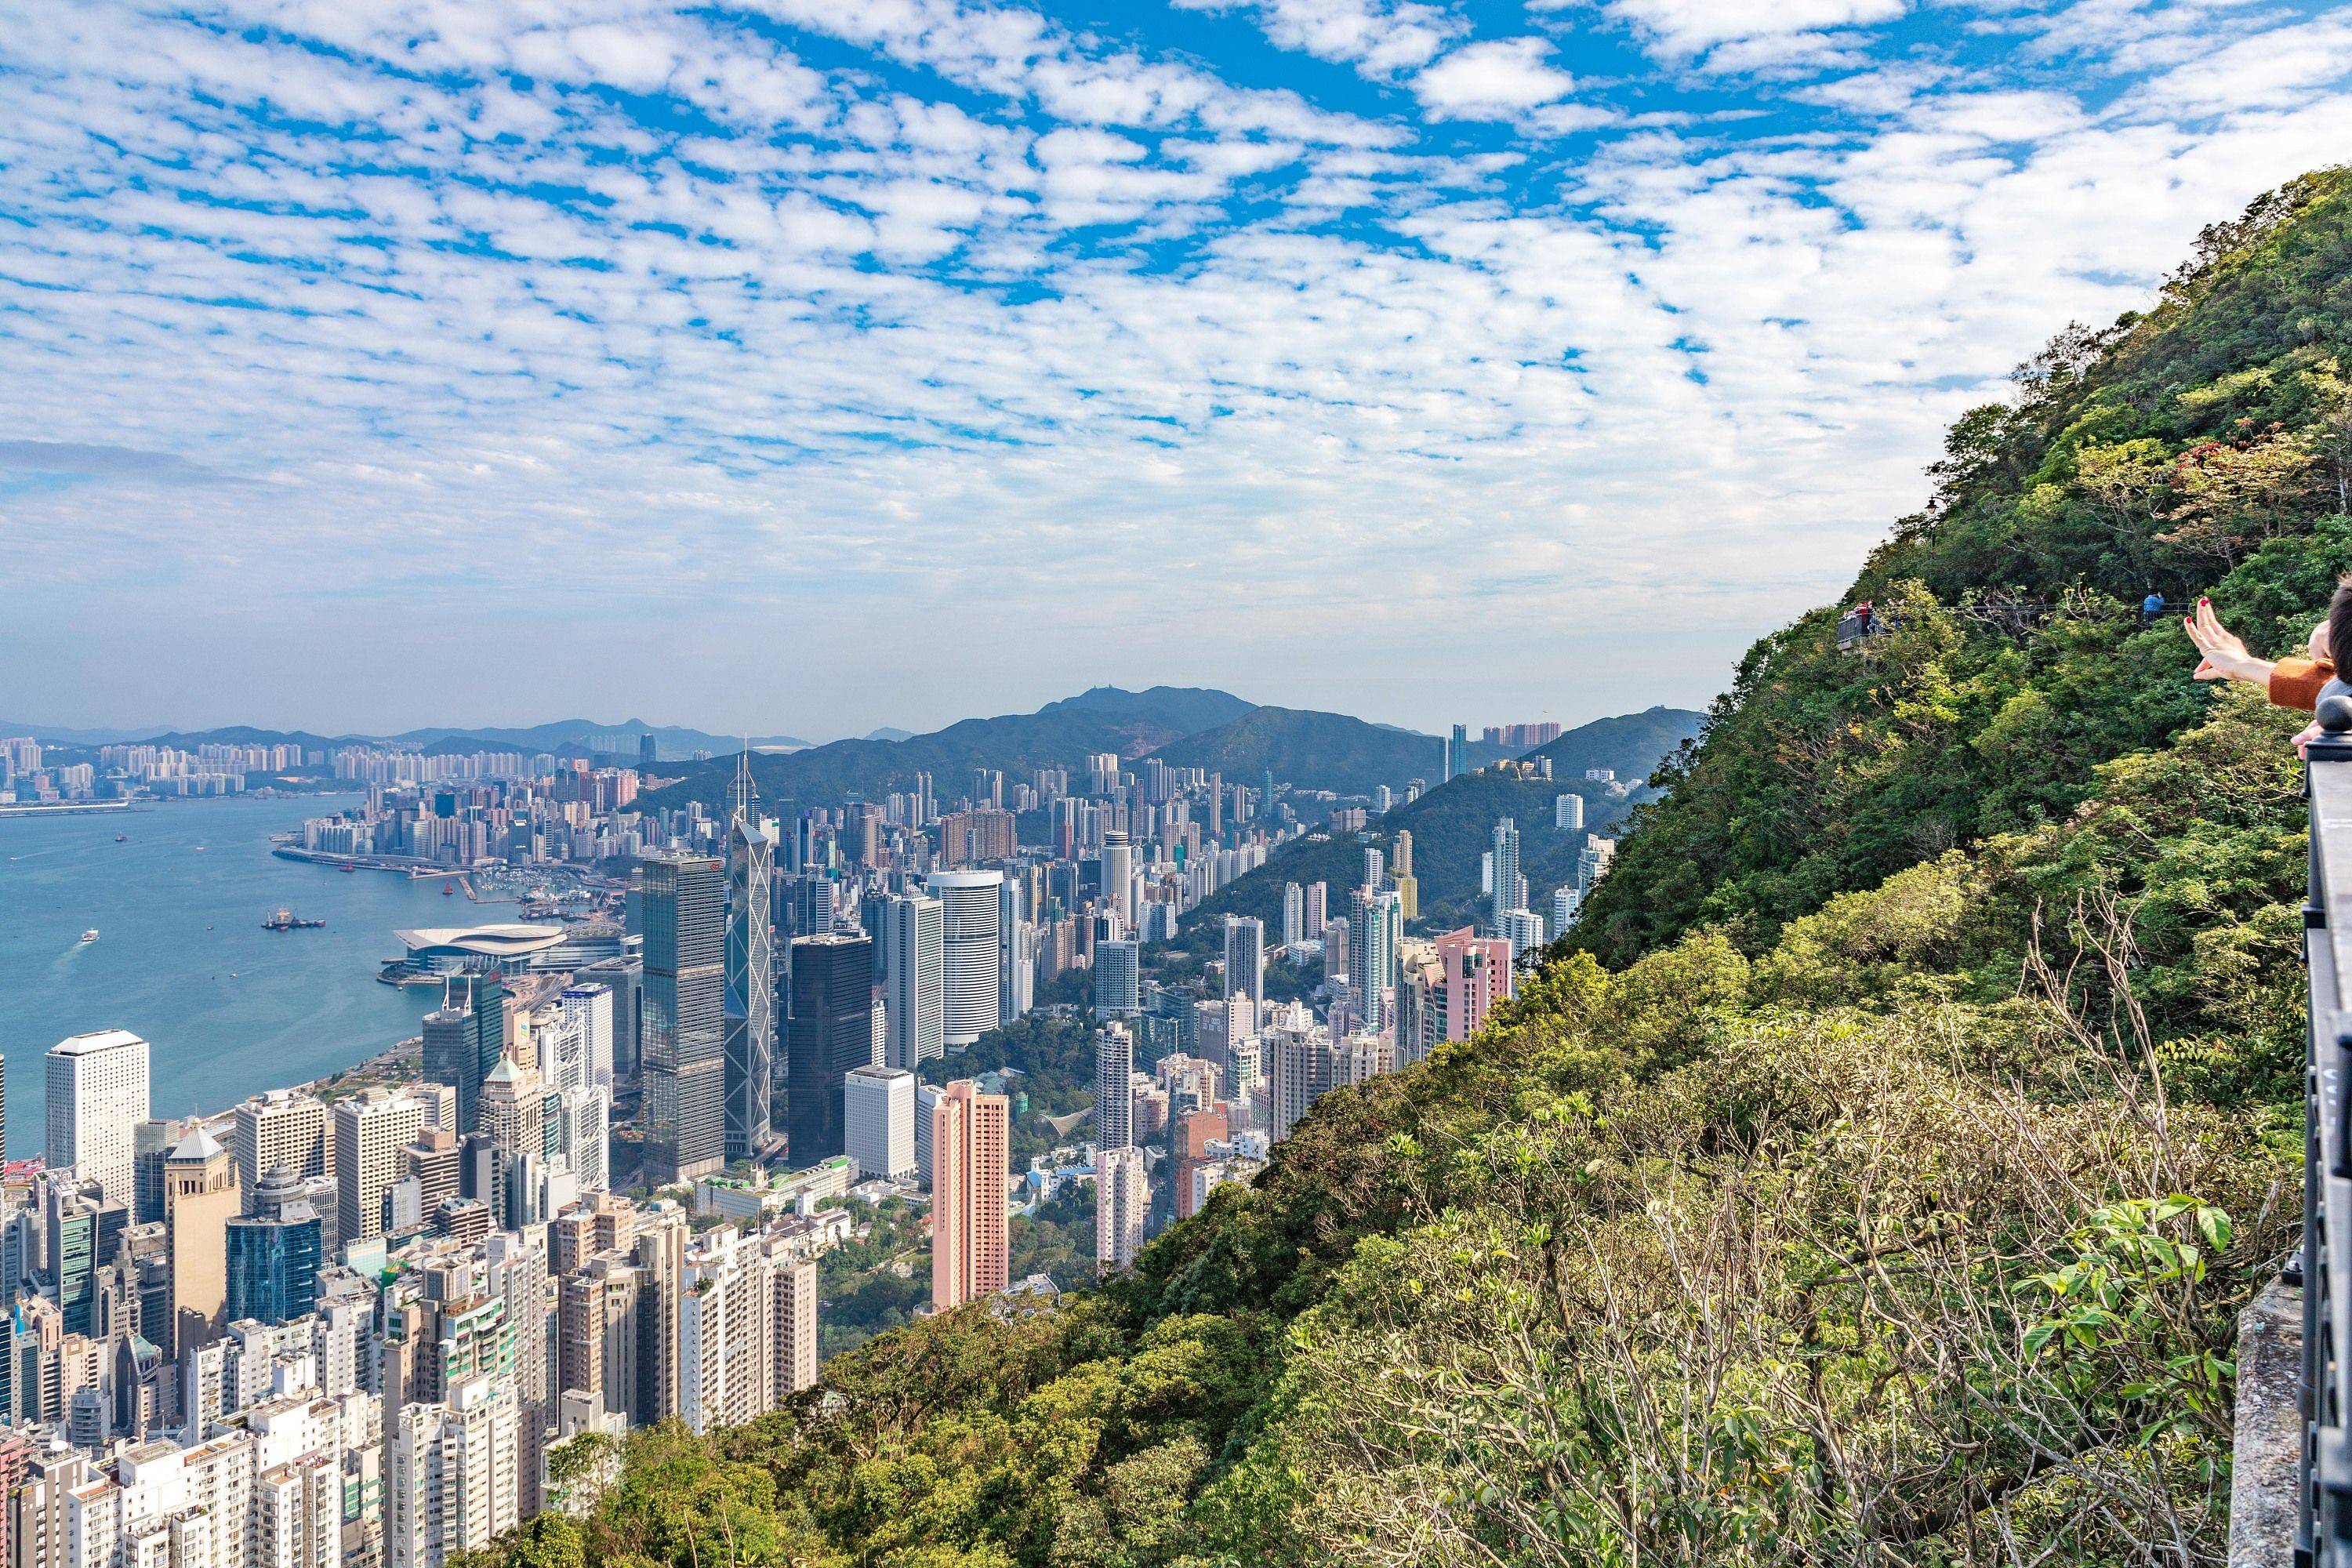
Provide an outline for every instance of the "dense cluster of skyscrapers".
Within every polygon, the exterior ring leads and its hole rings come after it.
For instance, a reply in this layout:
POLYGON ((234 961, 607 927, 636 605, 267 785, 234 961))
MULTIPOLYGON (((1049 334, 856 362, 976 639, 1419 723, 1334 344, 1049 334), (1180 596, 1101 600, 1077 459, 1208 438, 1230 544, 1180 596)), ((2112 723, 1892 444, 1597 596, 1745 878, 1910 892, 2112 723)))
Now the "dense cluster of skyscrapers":
MULTIPOLYGON (((1486 865, 1489 929, 1408 935, 1421 911, 1409 832, 1365 842, 1356 887, 1286 886, 1277 942, 1256 918, 1224 918, 1207 984, 1161 984, 1148 958, 1200 902, 1308 826, 1271 776, 1251 783, 1105 753, 1015 780, 982 769, 949 801, 924 773, 883 799, 764 816, 744 758, 717 808, 636 809, 642 771, 551 757, 436 757, 354 749, 331 760, 368 792, 363 805, 307 824, 294 849, 306 857, 412 868, 572 867, 615 892, 544 939, 527 925, 404 933, 416 955, 401 978, 439 987, 420 1027, 416 1069, 336 1092, 277 1089, 208 1119, 153 1115, 145 1039, 117 1028, 66 1039, 48 1052, 46 1156, 0 1179, 0 1271, 15 1303, 0 1324, 0 1475, 9 1568, 437 1568, 543 1508, 581 1507, 604 1470, 558 1459, 583 1440, 672 1416, 698 1430, 750 1420, 815 1382, 819 1259, 853 1225, 833 1198, 889 1191, 928 1205, 935 1310, 1020 1287, 1011 1277, 1013 1096, 953 1070, 955 1058, 1079 973, 1095 1018, 1096 1107, 1082 1173, 1095 1190, 1098 1267, 1128 1268, 1156 1225, 1193 1214, 1220 1185, 1248 1182, 1321 1093, 1402 1068, 1475 1034, 1546 928, 1529 910, 1515 823, 1497 823, 1486 865)), ((1612 846, 1594 837, 1551 929, 1563 928, 1612 846)), ((1325 832, 1360 832, 1367 807, 1324 798, 1325 832)), ((1444 776, 1467 767, 1465 729, 1444 742, 1444 776)), ((1581 830, 1582 800, 1561 795, 1555 828, 1581 830)), ((18 777, 44 763, 9 742, 18 777)))

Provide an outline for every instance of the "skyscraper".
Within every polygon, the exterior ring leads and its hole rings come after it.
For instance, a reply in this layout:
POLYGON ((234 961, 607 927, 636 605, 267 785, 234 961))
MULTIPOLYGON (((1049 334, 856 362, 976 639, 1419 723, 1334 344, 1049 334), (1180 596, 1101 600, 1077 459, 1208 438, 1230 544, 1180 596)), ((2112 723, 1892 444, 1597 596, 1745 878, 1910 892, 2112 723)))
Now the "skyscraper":
POLYGON ((1133 931, 1136 915, 1133 888, 1134 880, 1135 850, 1125 833, 1116 829, 1106 832, 1099 858, 1104 908, 1119 913, 1122 931, 1133 931))
POLYGON ((1224 987, 1226 996, 1247 995, 1261 1005, 1265 1001, 1264 923, 1255 917, 1226 916, 1223 922, 1224 987))
POLYGON ((252 1190, 252 1214, 226 1221, 226 1321, 248 1321, 281 1325, 310 1314, 317 1309, 319 1274, 325 1262, 324 1223, 308 1198, 305 1184, 289 1165, 270 1167, 252 1190))
POLYGON ((1466 725, 1455 724, 1451 729, 1450 736, 1444 744, 1441 773, 1441 784, 1468 771, 1466 761, 1468 745, 1466 725))
POLYGON ((1362 850, 1363 868, 1360 887, 1377 891, 1384 886, 1386 878, 1384 858, 1381 849, 1375 846, 1365 846, 1362 850))
POLYGON ((294 1089, 273 1089, 241 1103, 235 1110, 231 1142, 242 1189, 257 1195, 264 1176, 279 1166, 287 1167, 296 1179, 328 1175, 328 1110, 317 1097, 294 1089))
POLYGON ((645 927, 643 1101, 646 1175, 655 1185, 686 1182, 723 1169, 726 1153, 724 864, 715 858, 678 855, 646 858, 638 864, 635 901, 645 927))
POLYGON ((1006 1205, 1009 1103, 1005 1096, 982 1094, 968 1079, 946 1085, 933 1110, 932 1247, 933 1306, 944 1310, 1003 1289, 1010 1277, 1006 1205))
POLYGON ((793 999, 787 1072, 789 1157, 793 1165, 804 1167, 845 1152, 844 1079, 853 1068, 873 1065, 873 946, 864 936, 833 932, 796 939, 793 944, 793 999))
POLYGON ((772 1066, 775 1041, 773 934, 771 923, 772 844, 752 811, 753 790, 747 750, 740 755, 737 773, 729 791, 724 1019, 726 1106, 725 1153, 729 1160, 750 1158, 769 1143, 772 1135, 772 1066))
POLYGON ((372 1238, 383 1233, 384 1193, 403 1175, 404 1152, 417 1138, 426 1123, 425 1106, 415 1095, 375 1086, 337 1102, 334 1108, 334 1157, 338 1205, 336 1237, 341 1246, 372 1238))
POLYGON ((887 1063, 909 1072, 917 1070, 922 1061, 940 1058, 943 1053, 942 907, 939 900, 922 893, 893 896, 883 901, 879 918, 880 961, 887 1019, 887 1063))
POLYGON ((918 1173, 915 1137, 916 1079, 911 1072, 887 1066, 867 1066, 850 1069, 844 1080, 845 1152, 856 1165, 859 1180, 912 1181, 918 1173))
POLYGON ((1096 1261, 1098 1274, 1108 1275, 1131 1267, 1143 1243, 1150 1202, 1144 1151, 1132 1147, 1099 1149, 1097 1159, 1096 1191, 1096 1261))
POLYGON ((445 983, 442 1006, 425 1016, 422 1024, 423 1077, 429 1081, 450 1085, 457 1090, 457 1135, 467 1136, 478 1129, 480 1088, 484 1079, 504 1054, 506 992, 497 973, 468 973, 449 977, 445 983))
POLYGON ((1563 793, 1555 797, 1555 828, 1563 832, 1578 832, 1582 830, 1584 815, 1582 797, 1572 793, 1563 793))
POLYGON ((1133 1036, 1126 1025, 1114 1021, 1103 1024, 1096 1032, 1096 1073, 1097 1144, 1098 1149, 1123 1149, 1133 1145, 1132 1121, 1133 1100, 1131 1081, 1134 1068, 1133 1036))
POLYGON ((235 1165, 228 1152, 197 1124, 170 1152, 165 1162, 166 1218, 173 1310, 171 1342, 153 1342, 174 1356, 213 1342, 226 1326, 227 1224, 240 1213, 241 1199, 235 1165))
POLYGON ((1327 882, 1319 880, 1307 885, 1305 889, 1304 931, 1309 940, 1319 940, 1330 921, 1327 882))
POLYGON ((1140 1012, 1139 944, 1132 941, 1101 940, 1096 943, 1093 973, 1094 1011, 1096 1017, 1112 1019, 1134 1016, 1140 1012))
POLYGON ((521 1520, 520 1415, 513 1380, 483 1373, 457 1379, 447 1390, 445 1403, 408 1403, 385 1423, 384 1559, 389 1568, 440 1568, 462 1552, 482 1550, 521 1520))
POLYGON ((130 1206, 134 1202, 133 1128, 149 1116, 149 1044, 127 1030, 112 1029, 74 1036, 49 1048, 46 1062, 47 1121, 46 1157, 52 1168, 71 1164, 80 1180, 97 1183, 104 1197, 130 1206))
POLYGON ((930 873, 926 887, 942 907, 942 1037, 947 1050, 958 1053, 1000 1025, 1001 946, 1003 937, 1001 921, 1002 871, 942 871, 930 873))
POLYGON ((1352 897, 1352 910, 1348 924, 1350 946, 1349 982, 1360 998, 1359 1014, 1363 1030, 1376 1034, 1391 1024, 1389 995, 1397 982, 1402 923, 1401 901, 1393 891, 1378 892, 1359 889, 1352 897))
POLYGON ((1517 894, 1520 878, 1519 856, 1520 843, 1514 818, 1499 818, 1492 834, 1491 864, 1491 934, 1504 937, 1504 916, 1520 904, 1517 894))
POLYGON ((1293 949, 1303 941, 1307 929, 1304 891, 1300 884, 1290 881, 1285 885, 1283 910, 1283 946, 1293 949))

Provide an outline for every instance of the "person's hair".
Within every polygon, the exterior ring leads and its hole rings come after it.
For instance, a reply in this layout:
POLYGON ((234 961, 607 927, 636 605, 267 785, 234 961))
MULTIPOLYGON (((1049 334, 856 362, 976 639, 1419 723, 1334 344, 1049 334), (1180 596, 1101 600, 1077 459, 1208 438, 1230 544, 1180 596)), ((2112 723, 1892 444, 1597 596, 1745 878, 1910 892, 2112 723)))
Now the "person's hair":
POLYGON ((2352 669, 2352 574, 2340 578, 2331 602, 2326 616, 2328 647, 2331 658, 2339 673, 2352 669))

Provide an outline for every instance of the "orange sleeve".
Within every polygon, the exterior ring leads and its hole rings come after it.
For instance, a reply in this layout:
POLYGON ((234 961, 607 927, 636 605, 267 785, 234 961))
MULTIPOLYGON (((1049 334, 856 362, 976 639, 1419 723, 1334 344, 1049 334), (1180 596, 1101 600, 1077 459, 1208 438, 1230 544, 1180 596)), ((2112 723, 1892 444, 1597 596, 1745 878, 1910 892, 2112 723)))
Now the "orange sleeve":
POLYGON ((2330 664, 2298 658, 2284 658, 2274 663, 2267 686, 2269 700, 2274 705, 2307 711, 2313 710, 2321 690, 2336 677, 2335 668, 2330 664))

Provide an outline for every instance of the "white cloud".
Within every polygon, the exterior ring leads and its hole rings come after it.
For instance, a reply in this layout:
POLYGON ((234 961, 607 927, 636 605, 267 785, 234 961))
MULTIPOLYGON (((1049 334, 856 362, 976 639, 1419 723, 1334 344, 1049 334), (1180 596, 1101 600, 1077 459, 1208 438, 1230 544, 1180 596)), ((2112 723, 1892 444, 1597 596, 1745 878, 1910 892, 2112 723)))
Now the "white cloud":
POLYGON ((1575 87, 1573 77, 1549 63, 1551 47, 1540 38, 1523 37, 1470 43, 1450 53, 1412 79, 1412 92, 1427 109, 1444 118, 1501 119, 1549 104, 1566 96, 1575 87))
MULTIPOLYGON (((1634 28, 1666 57, 1688 58, 1727 45, 1759 46, 1773 39, 1798 39, 1851 26, 1889 22, 1906 12, 1908 0, 1600 0, 1609 18, 1634 28)), ((1538 9, 1562 7, 1582 0, 1549 0, 1538 9)))
POLYGON ((1349 64, 1370 76, 1385 77, 1423 66, 1468 29, 1465 20, 1444 7, 1412 0, 1172 0, 1180 9, 1248 14, 1277 47, 1301 51, 1323 59, 1349 64))
POLYGON ((1773 28, 1685 7, 1654 78, 1574 83, 1538 39, 1478 38, 1405 5, 1253 6, 1260 26, 1363 25, 1298 41, 1404 90, 1340 81, 1357 111, 1229 80, 1209 60, 1083 35, 1017 5, 762 0, 760 16, 630 0, 220 0, 194 22, 123 0, 25 8, 0 35, 0 195, 24 222, 0 230, 0 376, 18 443, 170 457, 81 475, 0 450, 0 705, 261 719, 272 693, 320 724, 391 720, 335 704, 447 701, 414 677, 466 652, 565 652, 513 695, 542 715, 585 691, 709 725, 849 730, 999 710, 1097 679, 1219 680, 1252 695, 1435 723, 1470 668, 1492 673, 1496 700, 1567 717, 1706 693, 1746 638, 1836 588, 1889 518, 1914 505, 1941 425, 2060 324, 2137 305, 2197 232, 2266 185, 2342 154, 2344 19, 2235 16, 2231 42, 2176 58, 2154 11, 2116 37, 2148 63, 2109 97, 2118 69, 2073 11, 1989 37, 1969 66, 1871 44, 1864 6, 1799 6, 1773 28), (1725 78, 1727 50, 1754 47, 1759 68, 1809 59, 1801 89, 1725 78), (1423 65, 1375 47, 1416 25, 1445 34, 1423 65))

